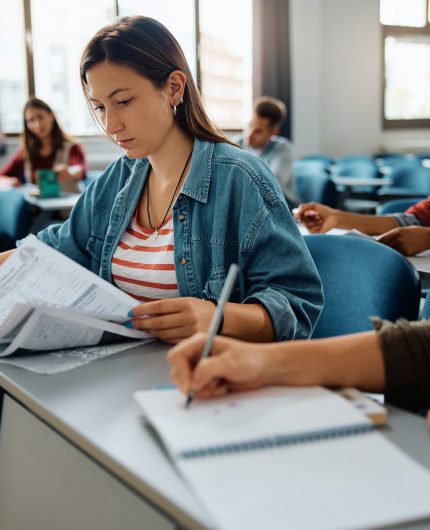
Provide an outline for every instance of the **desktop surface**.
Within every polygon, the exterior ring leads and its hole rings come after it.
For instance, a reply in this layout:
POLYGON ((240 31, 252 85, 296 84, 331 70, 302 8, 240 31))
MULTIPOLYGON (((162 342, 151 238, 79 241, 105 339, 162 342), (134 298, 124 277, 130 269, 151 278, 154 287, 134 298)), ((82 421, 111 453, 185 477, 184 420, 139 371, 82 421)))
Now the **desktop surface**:
MULTIPOLYGON (((5 392, 95 461, 129 488, 149 501, 183 528, 200 529, 207 528, 206 514, 178 475, 155 436, 143 423, 140 410, 132 395, 135 391, 169 384, 168 369, 165 359, 167 344, 153 343, 90 364, 74 370, 53 376, 38 375, 12 366, 0 365, 0 386, 5 392)), ((390 406, 389 411, 388 427, 382 430, 385 436, 430 469, 430 431, 423 419, 390 406)), ((416 530, 430 527, 430 521, 421 521, 395 527, 416 530)))

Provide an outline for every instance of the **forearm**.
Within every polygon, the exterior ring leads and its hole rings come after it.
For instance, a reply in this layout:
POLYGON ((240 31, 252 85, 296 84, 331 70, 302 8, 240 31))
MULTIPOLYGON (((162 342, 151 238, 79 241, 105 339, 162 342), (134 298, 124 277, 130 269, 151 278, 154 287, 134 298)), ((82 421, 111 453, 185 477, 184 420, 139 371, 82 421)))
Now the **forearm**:
POLYGON ((4 263, 8 257, 12 255, 12 253, 16 250, 14 249, 0 253, 0 265, 4 263))
POLYGON ((276 339, 272 321, 266 309, 261 304, 249 304, 227 303, 224 310, 224 322, 222 331, 222 335, 229 337, 255 342, 269 342, 276 339))
POLYGON ((385 385, 385 374, 380 339, 374 331, 338 337, 308 341, 300 341, 281 343, 270 345, 264 353, 267 357, 265 362, 266 368, 265 380, 271 385, 319 385, 332 387, 343 386, 353 386, 366 391, 377 392, 383 392, 385 385))
POLYGON ((381 216, 357 214, 340 211, 337 215, 337 227, 350 230, 352 229, 356 229, 367 234, 374 235, 381 234, 399 226, 395 218, 391 216, 381 216))

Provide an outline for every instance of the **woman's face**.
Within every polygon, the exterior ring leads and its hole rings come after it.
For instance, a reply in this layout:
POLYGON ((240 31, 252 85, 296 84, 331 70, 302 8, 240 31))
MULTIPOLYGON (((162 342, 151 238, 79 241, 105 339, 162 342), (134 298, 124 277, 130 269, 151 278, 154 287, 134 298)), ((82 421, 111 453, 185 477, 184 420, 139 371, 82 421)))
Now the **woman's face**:
POLYGON ((41 140, 49 138, 51 134, 54 121, 54 115, 46 110, 39 108, 33 108, 29 107, 25 112, 24 118, 28 130, 36 136, 41 140))
POLYGON ((163 146, 166 139, 173 126, 173 115, 170 100, 169 88, 161 89, 156 88, 151 82, 130 67, 104 61, 95 65, 87 71, 88 97, 102 126, 108 135, 112 137, 119 146, 125 149, 127 156, 134 158, 146 157, 154 154, 163 146))

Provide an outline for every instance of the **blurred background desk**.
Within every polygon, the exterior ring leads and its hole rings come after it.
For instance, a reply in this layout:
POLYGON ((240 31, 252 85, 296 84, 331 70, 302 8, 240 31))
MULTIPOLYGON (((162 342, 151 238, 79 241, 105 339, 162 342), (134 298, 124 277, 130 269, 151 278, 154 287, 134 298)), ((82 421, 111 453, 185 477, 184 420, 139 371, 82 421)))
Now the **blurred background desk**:
POLYGON ((392 183, 392 179, 388 177, 379 178, 367 177, 343 176, 331 176, 331 180, 336 186, 340 192, 338 198, 337 207, 342 209, 355 210, 352 201, 347 203, 348 200, 354 196, 354 190, 359 191, 361 188, 366 190, 366 193, 370 194, 367 200, 356 201, 360 205, 359 210, 366 209, 366 202, 368 205, 369 209, 375 208, 379 201, 370 199, 373 191, 385 186, 390 186, 392 183))

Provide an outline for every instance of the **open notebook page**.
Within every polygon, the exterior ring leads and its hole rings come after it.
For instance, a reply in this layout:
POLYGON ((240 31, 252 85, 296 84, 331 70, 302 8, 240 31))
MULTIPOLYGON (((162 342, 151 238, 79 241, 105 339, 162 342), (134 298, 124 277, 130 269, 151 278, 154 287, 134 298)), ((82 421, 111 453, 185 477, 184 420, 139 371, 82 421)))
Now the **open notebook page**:
POLYGON ((321 387, 271 387, 251 392, 236 393, 214 400, 194 400, 189 408, 185 409, 185 397, 177 390, 155 390, 136 392, 135 397, 143 409, 145 416, 158 432, 166 446, 173 456, 177 456, 184 451, 272 437, 278 435, 299 434, 350 425, 369 424, 369 420, 352 405, 340 396, 321 387))
POLYGON ((430 516, 430 473, 378 433, 373 431, 362 434, 284 447, 188 459, 181 458, 176 461, 178 469, 214 521, 214 528, 225 530, 263 530, 353 530, 374 528, 419 519, 430 516))
MULTIPOLYGON (((377 432, 367 432, 359 434, 280 447, 191 458, 174 458, 176 466, 214 521, 212 527, 225 530, 259 530, 266 528, 273 530, 348 530, 374 528, 430 516, 430 473, 377 432)), ((160 391, 138 392, 135 396, 172 454, 177 455, 186 448, 222 444, 232 440, 253 438, 273 432, 290 433, 324 429, 327 425, 332 426, 363 422, 361 414, 339 396, 321 388, 270 388, 250 393, 231 395, 221 399, 209 401, 194 400, 189 410, 184 409, 185 398, 176 391, 160 391)))

